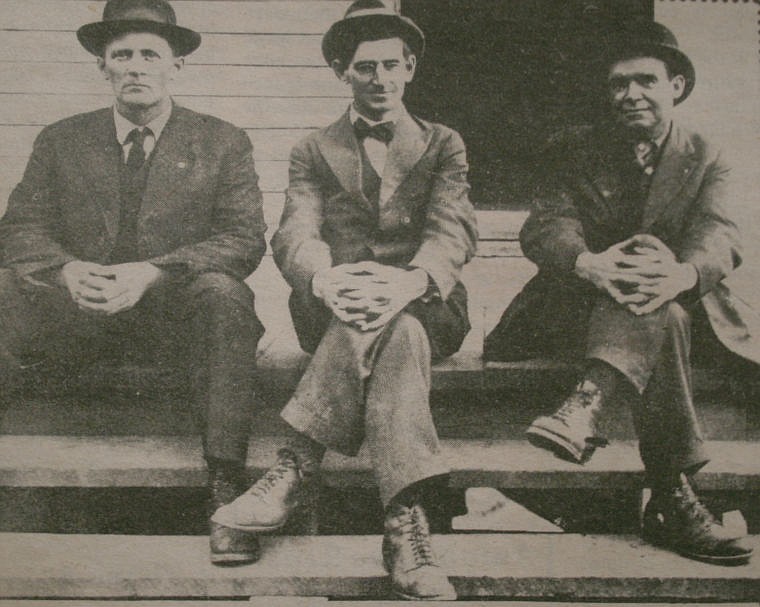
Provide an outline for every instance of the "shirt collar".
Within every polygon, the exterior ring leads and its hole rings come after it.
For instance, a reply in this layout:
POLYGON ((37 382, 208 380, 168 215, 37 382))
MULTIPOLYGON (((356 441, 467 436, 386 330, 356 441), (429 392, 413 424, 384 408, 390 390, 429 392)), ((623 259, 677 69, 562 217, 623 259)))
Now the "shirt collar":
POLYGON ((653 142, 657 147, 658 150, 661 149, 663 144, 670 134, 673 124, 671 120, 668 126, 663 132, 657 139, 653 140, 653 142))
POLYGON ((391 112, 386 115, 382 121, 374 121, 359 113, 354 104, 352 103, 349 110, 349 118, 351 123, 355 124, 358 119, 362 118, 365 122, 371 126, 387 123, 395 123, 398 118, 398 112, 391 112))
MULTIPOLYGON (((136 128, 140 129, 144 128, 131 122, 127 118, 120 114, 114 104, 114 120, 116 131, 117 139, 122 146, 125 145, 129 133, 136 128)), ((151 130, 157 142, 171 115, 173 104, 169 109, 144 126, 151 130)))

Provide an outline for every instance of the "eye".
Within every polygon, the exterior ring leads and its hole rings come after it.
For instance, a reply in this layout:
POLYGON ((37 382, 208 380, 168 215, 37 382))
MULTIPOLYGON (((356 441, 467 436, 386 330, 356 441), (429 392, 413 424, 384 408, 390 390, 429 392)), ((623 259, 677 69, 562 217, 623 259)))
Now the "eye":
POLYGON ((383 62, 384 67, 387 71, 391 71, 396 69, 400 66, 400 62, 396 60, 390 60, 392 61, 387 61, 383 62))
POLYGON ((116 50, 111 53, 111 58, 117 60, 121 61, 129 59, 132 55, 131 51, 125 50, 116 50))
POLYGON ((651 87, 655 85, 658 81, 658 78, 654 75, 646 75, 642 76, 641 81, 642 86, 651 87))
POLYGON ((609 86, 611 91, 615 92, 619 92, 624 91, 627 86, 626 80, 620 78, 616 78, 609 81, 609 86))
POLYGON ((143 57, 148 60, 152 61, 160 59, 160 55, 154 51, 150 50, 146 50, 142 51, 142 53, 143 57))

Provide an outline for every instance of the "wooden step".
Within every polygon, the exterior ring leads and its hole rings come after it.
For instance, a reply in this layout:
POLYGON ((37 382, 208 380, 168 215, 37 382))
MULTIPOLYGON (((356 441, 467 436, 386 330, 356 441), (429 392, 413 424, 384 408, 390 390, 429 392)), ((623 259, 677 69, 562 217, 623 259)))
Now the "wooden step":
MULTIPOLYGON (((261 596, 232 601, 207 601, 202 599, 177 601, 167 600, 142 600, 116 601, 108 599, 88 599, 88 606, 99 607, 399 607, 399 601, 369 600, 331 600, 327 597, 261 596)), ((750 604, 755 605, 754 601, 750 603, 694 603, 670 602, 666 603, 618 602, 613 603, 587 602, 555 602, 533 601, 463 600, 456 603, 456 607, 746 607, 750 604)), ((83 607, 82 602, 78 600, 44 600, 16 599, 11 601, 0 600, 0 607, 83 607)), ((425 607, 450 607, 453 603, 440 601, 429 601, 424 603, 425 607)))
MULTIPOLYGON (((0 487, 199 487, 205 485, 206 477, 199 438, 184 436, 86 437, 64 436, 24 436, 0 435, 0 487)), ((451 439, 443 441, 444 452, 452 469, 452 484, 456 487, 490 486, 504 488, 637 489, 642 486, 643 472, 636 445, 633 441, 614 442, 606 448, 598 450, 590 462, 583 466, 567 463, 520 440, 466 440, 451 439)), ((707 444, 714 458, 698 475, 699 487, 704 490, 760 490, 760 441, 714 441, 707 444)), ((375 482, 368 455, 363 452, 355 459, 328 452, 323 467, 324 484, 334 487, 373 487, 375 482)), ((284 441, 277 437, 257 437, 250 442, 248 466, 253 473, 260 473, 273 464, 276 452, 284 441)))
MULTIPOLYGON (((0 534, 0 598, 106 597, 111 598, 222 598, 252 595, 279 595, 347 597, 388 597, 388 584, 380 559, 380 536, 263 537, 263 558, 256 564, 233 568, 220 568, 209 564, 207 537, 155 536, 0 534)), ((633 536, 583 536, 571 534, 502 534, 435 536, 434 540, 443 564, 462 598, 495 597, 580 600, 601 599, 746 601, 760 597, 760 558, 740 567, 720 567, 692 561, 647 545, 633 536)), ((752 545, 760 547, 756 535, 752 545)))

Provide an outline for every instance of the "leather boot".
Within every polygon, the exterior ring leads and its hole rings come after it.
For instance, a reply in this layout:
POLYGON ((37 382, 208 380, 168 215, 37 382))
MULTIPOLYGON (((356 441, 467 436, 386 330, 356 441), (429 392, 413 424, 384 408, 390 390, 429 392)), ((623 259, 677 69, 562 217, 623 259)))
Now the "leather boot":
POLYGON ((299 466, 297 457, 291 450, 283 449, 278 452, 278 462, 271 468, 252 486, 235 500, 219 508, 212 516, 212 521, 236 529, 251 532, 264 532, 277 530, 284 526, 289 516, 298 506, 302 499, 304 491, 304 478, 299 466))
POLYGON ((385 528, 382 547, 383 562, 386 570, 390 574, 393 592, 399 598, 410 600, 456 600, 457 595, 445 572, 441 568, 431 546, 431 539, 428 522, 423 508, 419 505, 409 507, 398 504, 391 504, 385 519, 385 528))
MULTIPOLYGON (((210 521, 210 559, 212 563, 220 565, 231 565, 251 563, 259 559, 260 553, 258 538, 253 535, 210 521)), ((209 474, 209 489, 210 493, 209 512, 213 512, 218 508, 233 501, 243 490, 245 485, 241 474, 222 469, 210 469, 209 474)))
POLYGON ((543 416, 536 418, 526 432, 529 442, 535 446, 552 451, 557 457, 575 463, 585 463, 592 456, 595 449, 607 445, 608 441, 599 435, 597 427, 597 419, 602 403, 602 393, 592 382, 583 382, 577 386, 573 393, 567 398, 556 412, 549 416, 543 416))
POLYGON ((745 538, 729 532, 697 497, 685 474, 680 474, 677 485, 671 488, 654 491, 644 513, 642 535, 643 539, 649 543, 669 549, 688 558, 719 565, 740 565, 748 562, 753 552, 752 548, 746 545, 745 538))

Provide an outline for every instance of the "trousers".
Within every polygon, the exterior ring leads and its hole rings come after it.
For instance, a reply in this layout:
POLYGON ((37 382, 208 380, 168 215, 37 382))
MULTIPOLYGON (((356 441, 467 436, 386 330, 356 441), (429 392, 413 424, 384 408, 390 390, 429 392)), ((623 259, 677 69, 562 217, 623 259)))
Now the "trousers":
POLYGON ((497 326, 485 340, 485 357, 491 360, 518 360, 537 357, 549 357, 567 361, 600 360, 618 370, 636 392, 630 398, 642 459, 651 479, 679 471, 696 470, 708 461, 703 439, 693 400, 691 356, 693 336, 699 349, 705 349, 705 342, 718 342, 706 318, 695 324, 704 313, 699 301, 681 303, 672 301, 650 314, 638 317, 581 279, 539 275, 528 284, 508 308, 497 326))
POLYGON ((157 365, 176 364, 187 370, 193 410, 202 434, 205 457, 245 463, 253 408, 255 404, 255 359, 257 344, 264 330, 255 313, 253 292, 242 282, 223 273, 204 273, 193 277, 167 281, 151 288, 134 308, 111 316, 92 315, 79 309, 65 288, 32 283, 17 277, 13 271, 0 268, 0 389, 6 394, 14 384, 25 359, 42 357, 66 362, 66 368, 78 367, 118 352, 119 357, 143 359, 146 351, 152 351, 157 365))
POLYGON ((291 426, 327 447, 347 455, 356 455, 364 441, 370 454, 382 502, 384 507, 405 488, 420 481, 449 473, 449 468, 443 457, 429 402, 431 379, 431 341, 421 321, 414 314, 404 311, 380 330, 365 333, 334 318, 330 320, 305 372, 281 415, 291 426))

